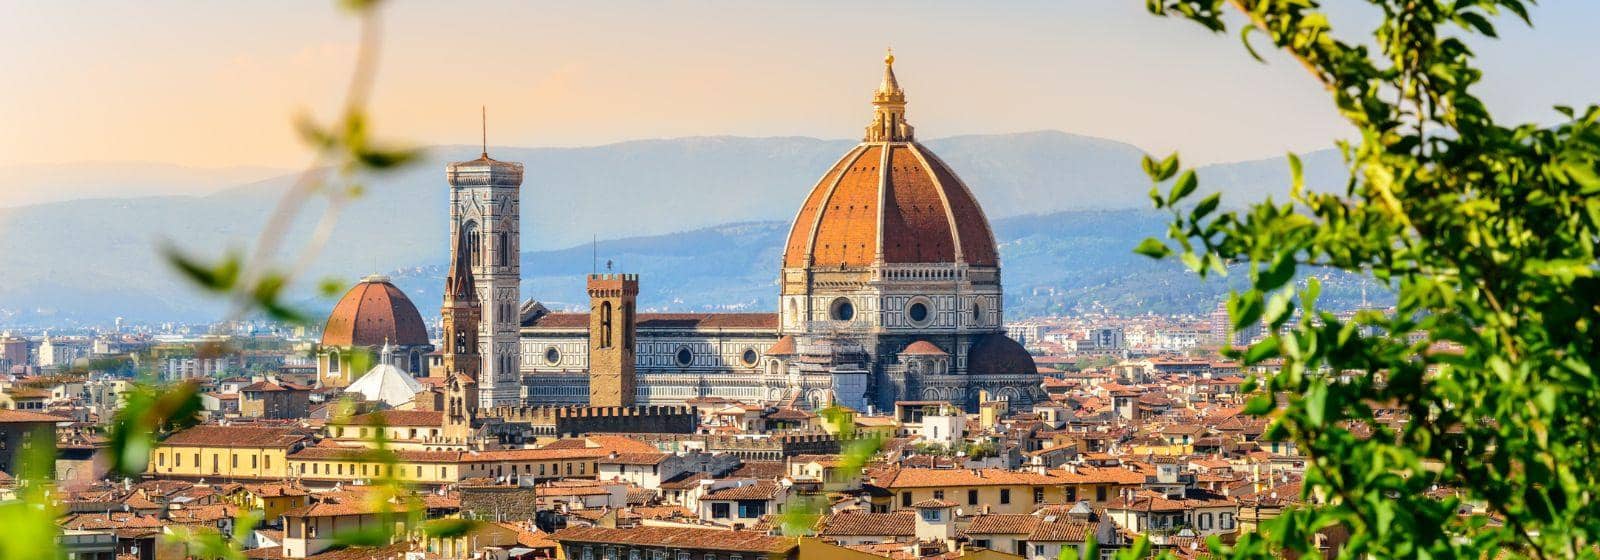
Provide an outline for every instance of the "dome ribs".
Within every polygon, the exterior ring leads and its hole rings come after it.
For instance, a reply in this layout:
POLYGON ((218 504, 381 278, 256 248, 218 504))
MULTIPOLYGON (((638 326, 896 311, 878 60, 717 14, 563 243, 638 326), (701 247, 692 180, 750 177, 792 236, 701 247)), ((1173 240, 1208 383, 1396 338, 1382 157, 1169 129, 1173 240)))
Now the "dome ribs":
POLYGON ((947 202, 947 207, 960 243, 957 248, 963 261, 973 266, 999 266, 995 240, 986 215, 971 191, 940 157, 916 144, 916 152, 933 174, 947 202))
POLYGON ((946 213, 944 198, 932 176, 908 144, 892 148, 891 169, 884 187, 888 201, 884 214, 884 255, 886 263, 956 263, 955 239, 946 213))
POLYGON ((424 322, 420 314, 404 293, 388 281, 369 279, 359 283, 343 296, 330 315, 325 325, 322 344, 332 346, 380 346, 386 343, 397 345, 425 345, 429 344, 424 322))
POLYGON ((877 210, 880 157, 884 146, 869 144, 844 172, 825 200, 819 214, 818 225, 812 236, 811 250, 813 266, 840 267, 864 267, 873 263, 878 236, 877 210))
POLYGON ((811 191, 797 215, 785 248, 784 259, 784 267, 798 267, 808 265, 807 256, 812 253, 816 230, 820 222, 823 207, 844 174, 858 161, 866 146, 859 145, 839 159, 811 191))

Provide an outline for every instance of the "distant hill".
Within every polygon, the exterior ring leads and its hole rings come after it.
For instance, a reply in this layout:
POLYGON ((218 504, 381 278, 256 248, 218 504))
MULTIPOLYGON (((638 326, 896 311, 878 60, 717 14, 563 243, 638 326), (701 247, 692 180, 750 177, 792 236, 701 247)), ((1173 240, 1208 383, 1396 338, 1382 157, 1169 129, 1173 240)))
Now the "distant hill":
MULTIPOLYGON (((591 269, 591 251, 647 278, 645 305, 672 308, 771 309, 779 244, 800 202, 815 181, 854 142, 805 138, 703 137, 629 142, 585 148, 491 148, 491 156, 526 164, 523 198, 524 294, 553 302, 576 299, 578 275, 591 269)), ((139 321, 215 318, 220 308, 176 279, 154 252, 163 240, 207 256, 247 245, 292 177, 281 176, 204 195, 80 200, 0 209, 0 324, 104 321, 119 315, 139 321)), ((1170 302, 1145 301, 1135 294, 1109 299, 1121 268, 1101 264, 1131 262, 1129 251, 1144 235, 1161 233, 1159 217, 1152 213, 1116 214, 1103 211, 1147 208, 1148 182, 1139 170, 1140 149, 1119 142, 1055 132, 947 137, 926 142, 973 188, 1000 235, 1009 294, 1052 294, 1027 300, 1030 306, 1059 307, 1097 300, 1132 310, 1148 304, 1175 309, 1199 304, 1204 292, 1169 294, 1170 302)), ((445 162, 476 157, 476 147, 446 146, 432 149, 424 161, 392 175, 362 178, 369 194, 347 207, 331 243, 318 258, 310 276, 351 282, 372 271, 385 271, 416 284, 403 286, 424 310, 438 306, 437 284, 429 279, 447 256, 445 162)), ((1286 193, 1287 169, 1280 159, 1203 167, 1203 190, 1225 185, 1232 201, 1286 193)), ((1335 185, 1342 172, 1335 153, 1307 154, 1307 174, 1315 185, 1335 185)), ((304 240, 312 225, 302 219, 290 240, 304 240)), ((124 178, 131 184, 147 180, 135 175, 124 178)), ((1126 271, 1148 282, 1145 272, 1126 271)))
POLYGON ((101 198, 134 198, 158 195, 204 195, 248 182, 283 175, 288 170, 254 166, 239 166, 212 168, 195 168, 169 164, 142 162, 79 162, 75 163, 12 165, 0 166, 0 208, 24 206, 62 201, 101 198))

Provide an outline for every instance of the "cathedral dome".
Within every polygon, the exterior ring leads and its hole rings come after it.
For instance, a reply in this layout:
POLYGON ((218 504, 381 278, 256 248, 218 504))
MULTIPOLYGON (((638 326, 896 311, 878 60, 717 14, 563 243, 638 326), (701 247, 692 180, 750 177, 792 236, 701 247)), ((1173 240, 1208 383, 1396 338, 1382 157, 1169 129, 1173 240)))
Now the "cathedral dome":
POLYGON ((1020 374, 1033 375, 1037 373, 1037 366, 1032 357, 1021 344, 1003 334, 990 334, 979 337, 973 344, 968 355, 968 375, 1016 375, 1020 374))
POLYGON ((422 317, 410 299, 385 276, 373 275, 365 278, 342 297, 331 313, 324 328, 322 342, 323 346, 381 346, 387 344, 402 346, 420 346, 430 344, 422 317))
POLYGON ((914 140, 911 126, 904 121, 904 94, 893 75, 892 56, 886 59, 884 82, 874 95, 875 117, 863 141, 838 161, 818 182, 807 197, 794 222, 785 248, 784 267, 863 267, 875 264, 923 264, 956 263, 985 267, 998 266, 995 241, 984 213, 969 189, 942 160, 914 140))

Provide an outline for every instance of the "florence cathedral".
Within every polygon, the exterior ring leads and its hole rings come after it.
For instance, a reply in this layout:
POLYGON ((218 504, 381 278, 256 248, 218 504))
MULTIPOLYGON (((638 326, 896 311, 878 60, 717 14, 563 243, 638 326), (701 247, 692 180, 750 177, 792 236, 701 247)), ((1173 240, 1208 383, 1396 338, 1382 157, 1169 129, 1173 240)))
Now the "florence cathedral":
MULTIPOLYGON (((917 141, 905 113, 906 97, 893 72, 893 55, 886 57, 882 80, 872 97, 874 113, 861 142, 826 170, 798 207, 783 252, 776 313, 634 313, 639 284, 650 280, 622 273, 589 277, 590 313, 553 313, 533 299, 521 303, 518 229, 523 165, 489 158, 449 164, 452 270, 446 296, 444 354, 472 356, 470 363, 450 368, 476 379, 478 406, 565 405, 623 406, 693 404, 698 398, 713 397, 815 409, 836 404, 859 410, 887 410, 903 400, 946 401, 971 409, 984 399, 1026 404, 1044 399, 1033 358, 1003 331, 1001 271, 994 235, 971 189, 936 155, 917 141)), ((414 357, 427 341, 395 330, 397 322, 413 331, 411 318, 402 312, 377 319, 340 315, 341 303, 328 323, 341 329, 319 359, 319 372, 339 367, 339 344, 355 344, 347 326, 372 323, 387 327, 365 336, 364 344, 376 346, 378 333, 405 339, 395 366, 416 373, 414 357)), ((390 300, 405 298, 389 285, 364 288, 356 288, 390 300)))

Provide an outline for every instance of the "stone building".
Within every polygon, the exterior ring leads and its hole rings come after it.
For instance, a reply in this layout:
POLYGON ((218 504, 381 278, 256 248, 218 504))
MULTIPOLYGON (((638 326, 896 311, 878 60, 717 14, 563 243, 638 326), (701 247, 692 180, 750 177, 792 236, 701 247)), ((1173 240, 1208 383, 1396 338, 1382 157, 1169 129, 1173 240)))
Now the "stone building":
POLYGON ((520 245, 520 189, 523 178, 523 164, 493 160, 485 152, 478 159, 448 164, 447 179, 450 185, 450 212, 452 231, 458 239, 457 252, 465 251, 471 278, 476 287, 479 305, 478 364, 477 380, 480 406, 486 407, 518 404, 521 398, 518 345, 520 281, 519 249, 520 245))
MULTIPOLYGON (((1032 356, 1004 333, 1000 263, 993 233, 972 191, 942 160, 917 141, 905 115, 906 97, 893 72, 893 56, 886 58, 882 82, 873 95, 874 114, 862 141, 828 169, 800 205, 785 246, 779 282, 780 308, 776 314, 639 314, 634 399, 647 404, 676 404, 704 396, 759 402, 793 402, 813 409, 831 404, 888 409, 898 400, 921 399, 952 402, 971 410, 984 397, 1028 404, 1044 398, 1032 356)), ((532 301, 520 313, 523 399, 535 404, 580 402, 590 392, 585 344, 593 340, 595 327, 581 314, 553 313, 532 301)))

